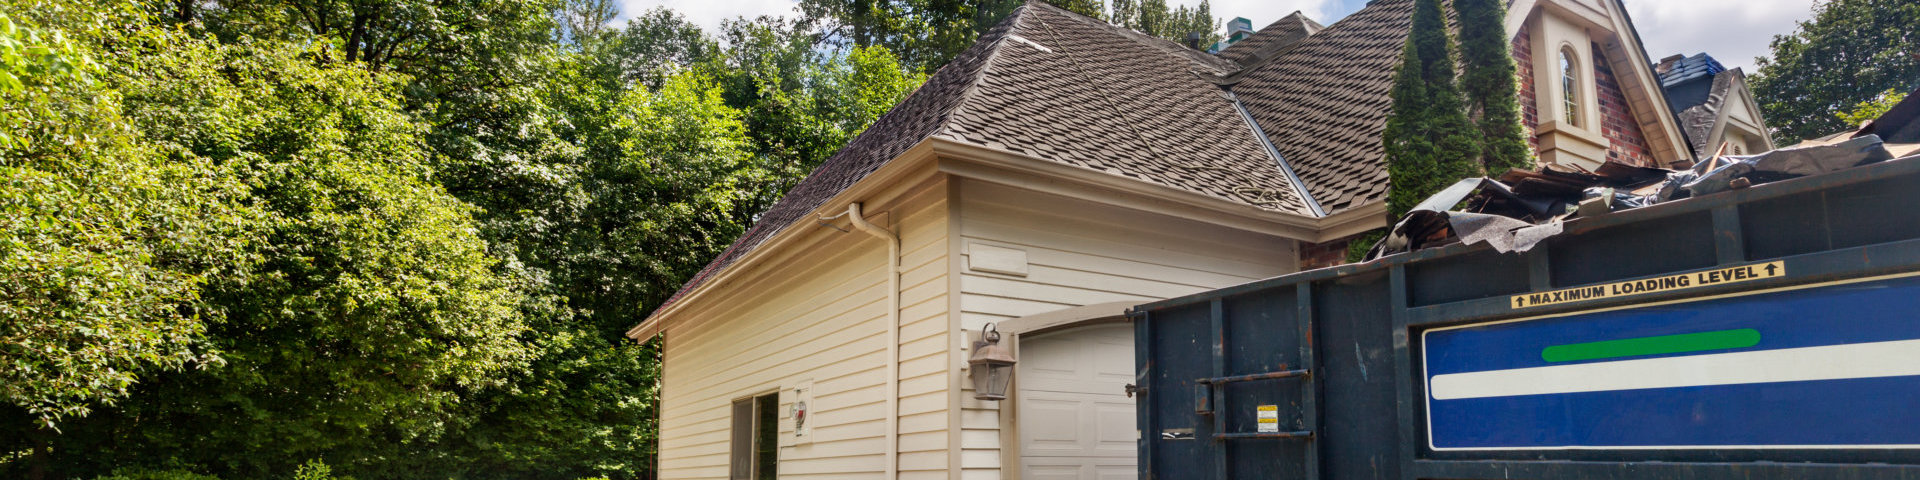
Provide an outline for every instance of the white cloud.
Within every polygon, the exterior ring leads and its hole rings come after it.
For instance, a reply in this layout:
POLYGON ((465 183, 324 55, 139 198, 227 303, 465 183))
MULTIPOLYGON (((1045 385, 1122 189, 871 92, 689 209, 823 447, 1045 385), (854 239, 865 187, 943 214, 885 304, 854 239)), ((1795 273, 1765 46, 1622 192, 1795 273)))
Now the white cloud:
POLYGON ((1812 18, 1813 0, 1624 0, 1652 62, 1673 54, 1707 53, 1729 68, 1741 67, 1749 74, 1754 73, 1754 57, 1770 54, 1769 42, 1774 35, 1792 33, 1796 21, 1812 18))
POLYGON ((751 18, 762 15, 795 17, 797 0, 622 0, 621 13, 614 21, 614 25, 624 25, 627 20, 643 12, 662 6, 672 9, 709 32, 716 32, 722 21, 738 17, 751 18))

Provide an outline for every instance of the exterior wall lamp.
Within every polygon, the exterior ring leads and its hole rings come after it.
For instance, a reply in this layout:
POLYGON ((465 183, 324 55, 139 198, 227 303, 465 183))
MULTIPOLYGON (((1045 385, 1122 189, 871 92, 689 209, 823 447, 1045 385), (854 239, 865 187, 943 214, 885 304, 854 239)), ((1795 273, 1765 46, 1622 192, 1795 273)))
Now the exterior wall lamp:
POLYGON ((973 343, 973 348, 968 362, 970 366, 969 374, 975 390, 974 397, 979 400, 997 401, 1006 399, 1008 389, 1016 360, 1007 346, 1000 344, 1001 336, 994 324, 988 323, 982 330, 981 339, 973 343))

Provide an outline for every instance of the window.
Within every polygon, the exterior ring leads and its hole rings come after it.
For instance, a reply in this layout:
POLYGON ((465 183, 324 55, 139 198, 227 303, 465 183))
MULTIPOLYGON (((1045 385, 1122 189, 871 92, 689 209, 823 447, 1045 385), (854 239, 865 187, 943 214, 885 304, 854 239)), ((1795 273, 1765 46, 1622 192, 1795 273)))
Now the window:
POLYGON ((776 478, 778 453, 777 437, 778 421, 778 393, 734 401, 732 409, 730 480, 770 480, 776 478))
POLYGON ((1579 126, 1578 107, 1578 75, 1577 64, 1571 51, 1563 48, 1560 53, 1560 69, 1562 92, 1562 114, 1564 122, 1573 126, 1579 126))

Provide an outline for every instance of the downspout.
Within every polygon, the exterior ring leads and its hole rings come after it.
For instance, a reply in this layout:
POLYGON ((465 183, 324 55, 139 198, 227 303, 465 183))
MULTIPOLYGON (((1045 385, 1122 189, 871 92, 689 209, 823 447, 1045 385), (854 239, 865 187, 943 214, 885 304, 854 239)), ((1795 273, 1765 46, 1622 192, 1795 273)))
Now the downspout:
POLYGON ((861 211, 862 203, 849 203, 846 215, 854 227, 861 231, 888 242, 888 320, 887 371, 886 460, 884 479, 893 480, 898 478, 898 429, 899 361, 901 291, 901 243, 898 235, 891 231, 866 221, 861 211))

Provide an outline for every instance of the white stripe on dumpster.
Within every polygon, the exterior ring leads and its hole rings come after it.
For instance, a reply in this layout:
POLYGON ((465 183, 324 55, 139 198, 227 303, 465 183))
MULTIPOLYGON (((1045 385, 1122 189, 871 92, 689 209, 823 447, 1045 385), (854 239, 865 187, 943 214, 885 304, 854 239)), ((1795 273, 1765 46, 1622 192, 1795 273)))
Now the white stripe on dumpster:
POLYGON ((1890 341, 1606 362, 1435 375, 1428 384, 1433 399, 1443 400, 1722 385, 1850 379, 1920 375, 1920 340, 1890 341))

